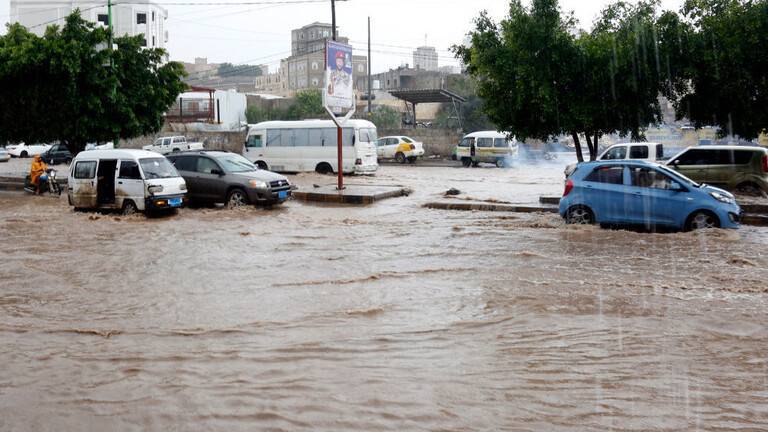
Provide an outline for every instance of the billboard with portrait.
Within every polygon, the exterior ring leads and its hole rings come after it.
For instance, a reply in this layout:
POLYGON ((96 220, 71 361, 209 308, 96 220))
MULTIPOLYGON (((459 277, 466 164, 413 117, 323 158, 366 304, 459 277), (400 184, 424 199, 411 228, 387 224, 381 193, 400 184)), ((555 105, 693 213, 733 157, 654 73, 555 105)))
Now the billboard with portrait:
POLYGON ((352 60, 352 46, 332 41, 328 41, 326 49, 326 59, 325 82, 323 94, 323 101, 324 105, 334 112, 340 112, 341 110, 353 108, 354 104, 353 80, 352 75, 353 71, 352 60))

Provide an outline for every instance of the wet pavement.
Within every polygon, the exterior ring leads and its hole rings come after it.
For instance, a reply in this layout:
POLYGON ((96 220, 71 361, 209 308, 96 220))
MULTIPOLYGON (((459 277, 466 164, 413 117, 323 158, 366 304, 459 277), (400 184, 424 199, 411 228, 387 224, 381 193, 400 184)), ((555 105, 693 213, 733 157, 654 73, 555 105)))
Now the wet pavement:
MULTIPOLYGON (((182 209, 177 216, 151 219, 73 212, 63 200, 0 192, 0 430, 327 430, 534 430, 539 431, 768 430, 768 256, 766 228, 746 227, 736 231, 658 234, 564 226, 557 215, 443 211, 421 208, 452 186, 463 191, 462 198, 532 204, 541 195, 558 195, 562 189, 562 167, 556 164, 507 170, 384 166, 376 177, 350 179, 354 184, 409 185, 414 194, 363 207, 309 204, 293 201, 273 209, 182 209)), ((291 178, 302 187, 332 182, 334 178, 305 173, 291 178)))

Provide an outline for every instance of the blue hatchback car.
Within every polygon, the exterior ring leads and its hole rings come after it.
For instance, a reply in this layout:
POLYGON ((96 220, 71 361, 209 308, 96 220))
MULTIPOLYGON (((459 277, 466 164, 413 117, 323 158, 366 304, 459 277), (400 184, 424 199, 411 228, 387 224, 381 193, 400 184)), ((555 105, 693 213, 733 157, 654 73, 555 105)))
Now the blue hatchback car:
POLYGON ((732 194, 721 189, 697 183, 670 169, 656 164, 642 161, 621 160, 580 163, 574 172, 568 177, 559 209, 560 214, 568 223, 617 225, 660 226, 686 230, 706 228, 738 228, 741 211, 732 194))

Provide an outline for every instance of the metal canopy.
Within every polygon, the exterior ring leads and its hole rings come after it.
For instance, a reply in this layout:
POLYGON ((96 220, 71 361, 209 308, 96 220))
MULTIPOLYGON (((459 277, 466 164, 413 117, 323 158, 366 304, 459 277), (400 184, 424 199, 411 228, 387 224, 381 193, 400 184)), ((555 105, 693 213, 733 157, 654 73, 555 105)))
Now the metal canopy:
POLYGON ((416 90, 406 89, 401 90, 394 90, 388 91, 391 95, 405 102, 406 111, 410 112, 408 105, 410 102, 412 110, 412 125, 414 128, 418 125, 416 113, 416 105, 423 103, 449 103, 451 104, 459 122, 459 127, 462 128, 462 124, 459 110, 457 107, 457 102, 460 104, 467 101, 463 97, 444 89, 420 89, 416 90))
POLYGON ((442 89, 419 89, 417 90, 405 89, 403 90, 392 90, 388 93, 397 98, 413 104, 428 103, 444 103, 465 102, 466 100, 462 97, 450 91, 442 89))

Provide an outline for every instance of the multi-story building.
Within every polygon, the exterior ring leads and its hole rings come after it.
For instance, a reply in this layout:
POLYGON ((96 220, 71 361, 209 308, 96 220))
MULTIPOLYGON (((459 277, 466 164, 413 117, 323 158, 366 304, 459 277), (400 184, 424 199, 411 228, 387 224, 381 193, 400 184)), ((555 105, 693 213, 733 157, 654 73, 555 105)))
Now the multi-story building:
MULTIPOLYGON (((42 35, 48 26, 56 24, 62 26, 66 17, 76 9, 80 10, 81 16, 86 20, 104 26, 108 26, 108 14, 106 2, 95 0, 10 0, 10 23, 18 22, 37 35, 42 35)), ((165 27, 168 14, 166 9, 149 1, 118 4, 112 7, 112 20, 115 36, 127 35, 131 36, 144 35, 145 46, 155 48, 165 48, 168 41, 168 33, 165 27)))
POLYGON ((438 57, 436 49, 433 47, 427 46, 417 47, 413 54, 414 64, 414 68, 429 71, 438 71, 438 57))
MULTIPOLYGON (((321 89, 324 82, 325 56, 325 46, 327 41, 331 39, 332 25, 316 22, 292 31, 292 55, 286 59, 282 60, 277 72, 257 77, 255 83, 255 91, 285 96, 290 96, 301 90, 314 88, 321 89)), ((367 56, 353 56, 353 73, 356 89, 361 89, 366 86, 367 68, 367 56)), ((348 43, 348 38, 342 37, 336 37, 340 43, 348 43)))

